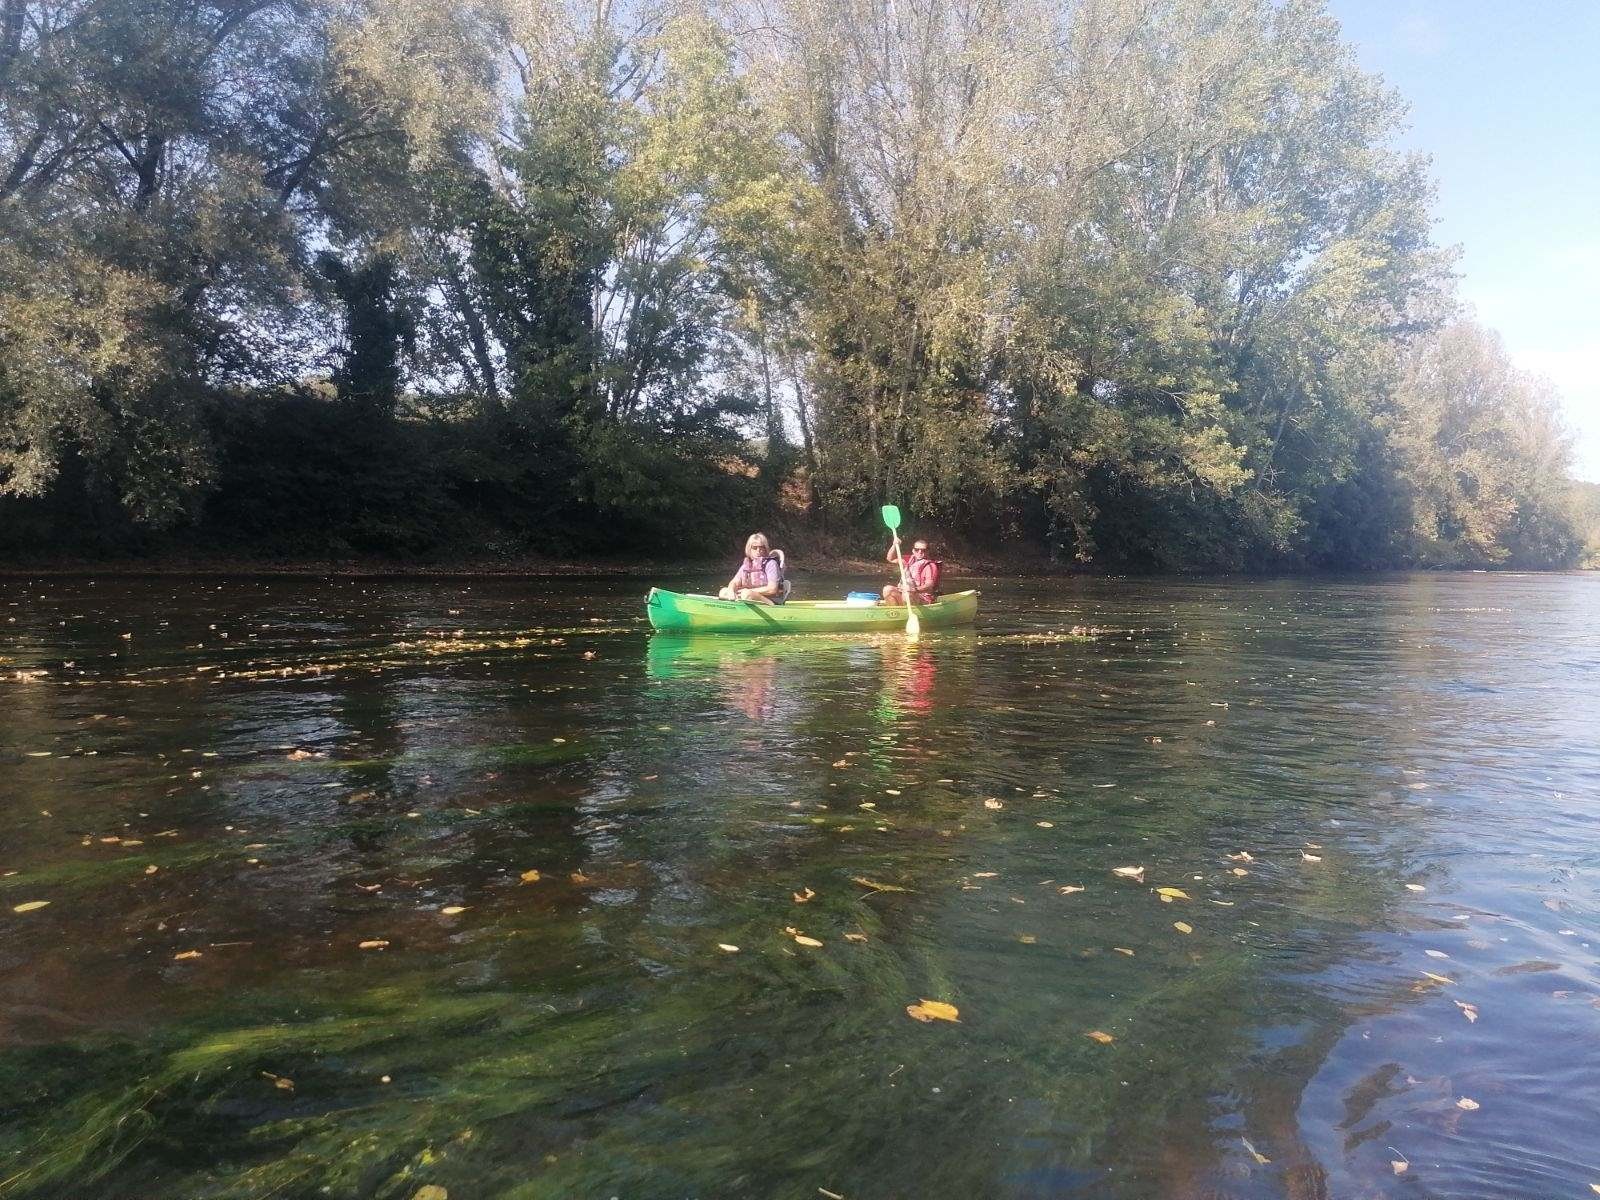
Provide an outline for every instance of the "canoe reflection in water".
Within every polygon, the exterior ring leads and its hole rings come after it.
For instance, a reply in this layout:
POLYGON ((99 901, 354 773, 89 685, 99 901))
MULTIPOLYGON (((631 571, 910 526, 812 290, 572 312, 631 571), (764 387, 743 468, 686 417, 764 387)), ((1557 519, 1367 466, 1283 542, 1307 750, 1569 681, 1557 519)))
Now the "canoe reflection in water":
POLYGON ((952 632, 909 644, 901 634, 794 638, 654 635, 648 643, 646 673, 656 681, 708 685, 726 707, 755 721, 801 718, 821 706, 851 707, 880 721, 911 715, 923 716, 964 701, 940 681, 954 667, 957 677, 970 679, 970 668, 976 637, 969 632, 952 632))

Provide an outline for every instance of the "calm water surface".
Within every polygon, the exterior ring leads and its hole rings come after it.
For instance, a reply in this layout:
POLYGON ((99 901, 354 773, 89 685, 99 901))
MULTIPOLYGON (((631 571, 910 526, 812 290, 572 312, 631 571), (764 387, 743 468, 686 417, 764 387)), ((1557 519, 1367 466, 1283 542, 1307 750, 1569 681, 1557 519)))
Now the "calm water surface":
MULTIPOLYGON (((897 638, 652 639, 638 581, 5 580, 0 595, 0 1197, 533 1199, 537 1198, 1591 1197, 1600 1177, 1600 578, 1466 575, 1279 582, 981 581, 985 605, 975 632, 897 638), (907 1005, 952 1004, 960 1022, 912 1020, 907 1005)), ((855 581, 806 581, 812 593, 836 594, 855 581)))

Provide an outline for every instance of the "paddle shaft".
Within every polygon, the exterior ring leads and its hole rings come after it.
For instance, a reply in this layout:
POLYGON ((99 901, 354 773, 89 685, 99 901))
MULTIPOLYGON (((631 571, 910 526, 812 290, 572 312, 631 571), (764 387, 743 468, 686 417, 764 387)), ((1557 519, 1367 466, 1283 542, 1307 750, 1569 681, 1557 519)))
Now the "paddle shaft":
POLYGON ((913 599, 913 594, 897 530, 892 532, 894 547, 899 567, 902 597, 908 609, 907 626, 907 635, 916 636, 920 631, 920 622, 916 614, 913 599))

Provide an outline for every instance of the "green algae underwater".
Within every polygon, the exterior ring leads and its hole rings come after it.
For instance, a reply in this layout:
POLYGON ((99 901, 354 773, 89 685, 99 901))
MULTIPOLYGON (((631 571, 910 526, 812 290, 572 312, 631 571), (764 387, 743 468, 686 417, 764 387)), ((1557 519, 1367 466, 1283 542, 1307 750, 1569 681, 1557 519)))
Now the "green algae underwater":
POLYGON ((0 1197, 196 1198, 633 1197, 1123 1197, 1582 1194, 1600 1178, 1583 1133, 1597 1108, 1595 750, 1583 727, 1600 697, 1600 586, 1579 577, 1424 576, 1318 581, 988 581, 977 631, 904 638, 651 638, 631 581, 454 582, 77 580, 0 582, 0 797, 0 1197), (957 1020, 913 1020, 922 1001, 952 1005, 957 1020))

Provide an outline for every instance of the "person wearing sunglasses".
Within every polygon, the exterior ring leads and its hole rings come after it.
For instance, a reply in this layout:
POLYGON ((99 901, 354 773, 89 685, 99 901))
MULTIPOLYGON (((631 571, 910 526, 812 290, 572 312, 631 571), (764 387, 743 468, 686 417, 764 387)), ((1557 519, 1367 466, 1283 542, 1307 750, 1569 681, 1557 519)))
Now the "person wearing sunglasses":
MULTIPOLYGON (((918 538, 913 544, 910 556, 905 561, 905 576, 910 586, 912 602, 916 604, 932 604, 939 596, 942 573, 942 563, 932 557, 927 540, 918 538)), ((905 604, 906 600, 900 584, 891 584, 884 587, 882 594, 884 601, 891 604, 905 604)), ((885 560, 899 567, 900 549, 897 539, 891 543, 885 560)))

